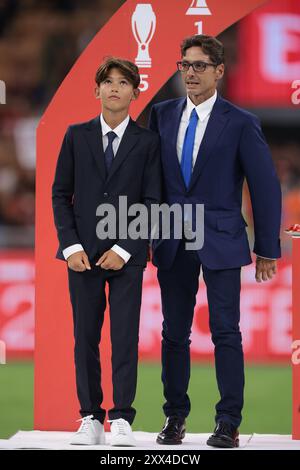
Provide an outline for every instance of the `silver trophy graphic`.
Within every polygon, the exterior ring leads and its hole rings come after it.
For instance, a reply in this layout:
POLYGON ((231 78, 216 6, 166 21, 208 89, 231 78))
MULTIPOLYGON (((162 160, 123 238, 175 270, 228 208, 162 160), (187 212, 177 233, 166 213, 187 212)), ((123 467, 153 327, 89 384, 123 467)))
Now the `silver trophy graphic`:
POLYGON ((186 13, 186 15, 211 15, 211 13, 208 7, 207 8, 206 0, 193 0, 190 7, 189 8, 186 13))
POLYGON ((151 58, 149 54, 149 45, 153 37, 155 31, 156 23, 156 17, 151 4, 137 4, 134 12, 132 16, 132 29, 134 37, 138 44, 138 52, 137 56, 135 60, 135 64, 139 67, 146 68, 150 68, 152 63, 151 58))

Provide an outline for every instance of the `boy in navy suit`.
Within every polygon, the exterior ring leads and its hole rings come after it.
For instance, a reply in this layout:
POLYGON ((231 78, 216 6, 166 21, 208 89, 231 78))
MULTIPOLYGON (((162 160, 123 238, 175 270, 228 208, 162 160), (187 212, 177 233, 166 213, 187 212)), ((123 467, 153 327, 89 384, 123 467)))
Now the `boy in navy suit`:
POLYGON ((130 101, 137 99, 139 92, 140 77, 136 66, 129 61, 116 58, 108 58, 96 72, 95 97, 101 100, 103 113, 88 122, 72 125, 67 130, 58 159, 52 194, 54 216, 59 242, 57 258, 67 261, 70 296, 73 310, 75 345, 75 360, 77 393, 81 408, 82 424, 72 440, 72 444, 105 444, 104 426, 105 410, 101 408, 103 397, 101 386, 101 376, 99 352, 100 335, 106 306, 105 285, 109 283, 109 297, 112 352, 113 407, 108 413, 111 424, 112 445, 136 445, 131 426, 136 412, 132 405, 135 396, 137 377, 138 337, 143 272, 147 261, 148 239, 134 239, 121 233, 118 239, 119 227, 125 215, 119 209, 119 196, 127 196, 128 205, 143 203, 149 211, 152 204, 159 203, 161 195, 161 175, 159 139, 155 132, 139 127, 129 116, 130 101), (116 235, 105 239, 97 238, 98 230, 104 221, 95 214, 102 204, 110 204, 116 211, 116 235))

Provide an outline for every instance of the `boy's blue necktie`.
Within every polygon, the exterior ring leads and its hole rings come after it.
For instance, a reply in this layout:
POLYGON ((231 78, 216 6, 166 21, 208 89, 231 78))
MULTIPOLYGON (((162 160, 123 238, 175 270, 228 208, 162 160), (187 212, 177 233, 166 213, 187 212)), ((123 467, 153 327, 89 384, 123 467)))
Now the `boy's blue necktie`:
POLYGON ((188 187, 191 179, 192 171, 193 152, 194 146, 195 134, 198 121, 198 117, 195 107, 190 115, 189 124, 186 130, 183 146, 181 164, 181 168, 186 187, 188 187))
POLYGON ((107 176, 109 172, 114 158, 114 154, 112 145, 113 141, 117 136, 113 131, 111 131, 106 134, 108 138, 108 144, 106 149, 104 153, 105 157, 105 161, 107 174, 107 176))

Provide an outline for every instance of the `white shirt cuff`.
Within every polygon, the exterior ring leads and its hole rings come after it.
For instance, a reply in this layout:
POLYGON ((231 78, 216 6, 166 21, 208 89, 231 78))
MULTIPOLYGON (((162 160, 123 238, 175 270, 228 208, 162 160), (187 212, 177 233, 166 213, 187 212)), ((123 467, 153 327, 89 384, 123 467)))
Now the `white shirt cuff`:
POLYGON ((116 253, 127 263, 131 257, 131 254, 126 251, 116 244, 110 249, 112 250, 116 253))
POLYGON ((77 252, 82 251, 84 250, 81 244, 73 244, 62 251, 64 258, 67 260, 68 257, 77 252))
POLYGON ((256 254, 257 257, 264 259, 272 260, 276 260, 278 258, 270 258, 256 254))

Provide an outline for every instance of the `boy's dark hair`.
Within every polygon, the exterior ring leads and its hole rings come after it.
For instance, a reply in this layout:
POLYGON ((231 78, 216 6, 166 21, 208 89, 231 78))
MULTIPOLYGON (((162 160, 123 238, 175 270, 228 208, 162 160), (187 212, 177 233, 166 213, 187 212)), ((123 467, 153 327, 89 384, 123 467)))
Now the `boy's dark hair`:
POLYGON ((224 51, 224 46, 219 40, 212 36, 202 35, 193 35, 195 36, 188 37, 184 39, 181 45, 181 56, 183 57, 188 49, 195 46, 200 47, 206 55, 209 55, 210 59, 213 63, 217 65, 221 64, 225 62, 224 51))
POLYGON ((99 67, 96 72, 95 79, 97 85, 99 86, 107 77, 109 73, 112 68, 116 68, 120 70, 124 76, 132 85, 134 89, 138 88, 140 84, 140 77, 138 68, 133 62, 123 59, 116 57, 107 57, 104 61, 99 67))

